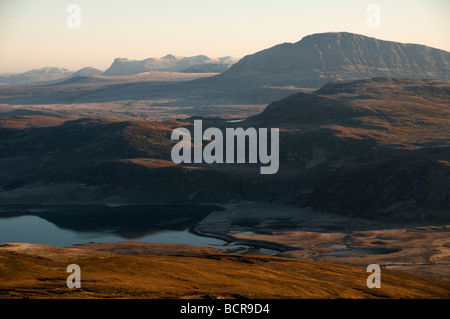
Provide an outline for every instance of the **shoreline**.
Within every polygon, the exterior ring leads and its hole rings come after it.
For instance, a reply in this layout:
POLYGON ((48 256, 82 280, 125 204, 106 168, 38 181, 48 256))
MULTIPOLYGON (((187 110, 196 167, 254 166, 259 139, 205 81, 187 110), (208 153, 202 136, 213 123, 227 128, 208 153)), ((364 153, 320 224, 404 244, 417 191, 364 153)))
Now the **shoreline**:
MULTIPOLYGON (((276 252, 275 256, 274 254, 269 256, 280 257, 280 253, 287 251, 294 250, 288 246, 280 244, 263 241, 255 240, 237 240, 230 236, 225 234, 211 233, 201 232, 196 229, 196 226, 189 228, 189 232, 190 232, 198 236, 213 238, 225 241, 226 245, 223 246, 245 246, 254 249, 256 252, 262 249, 266 250, 270 250, 276 252)), ((227 251, 227 249, 219 248, 225 252, 227 251)), ((266 255, 265 253, 261 255, 266 255)))
POLYGON ((395 269, 443 279, 450 280, 450 225, 442 224, 438 225, 418 223, 404 225, 353 218, 332 214, 320 213, 290 205, 269 205, 247 202, 228 206, 225 211, 211 213, 192 229, 196 234, 220 239, 236 245, 244 245, 260 249, 273 249, 277 256, 303 260, 310 260, 344 265, 365 266, 376 263, 387 269, 395 269))
MULTIPOLYGON (((96 205, 33 205, 1 205, 0 209, 9 207, 14 208, 22 207, 26 209, 47 207, 51 208, 68 206, 77 208, 74 213, 66 213, 78 220, 77 213, 83 206, 98 207, 113 209, 140 207, 179 207, 183 212, 183 207, 210 209, 205 215, 183 230, 197 236, 216 239, 226 243, 215 247, 226 253, 245 255, 276 256, 300 260, 311 260, 344 265, 363 266, 375 263, 389 269, 396 269, 450 280, 450 225, 410 224, 405 225, 349 217, 333 214, 321 213, 291 205, 271 204, 258 202, 237 201, 225 203, 205 203, 149 204, 112 206, 96 205)), ((140 237, 130 238, 124 237, 117 242, 139 241, 140 237)), ((214 247, 201 242, 200 247, 214 247)), ((189 240, 179 244, 193 244, 189 240)), ((163 231, 165 226, 161 226, 163 231)))

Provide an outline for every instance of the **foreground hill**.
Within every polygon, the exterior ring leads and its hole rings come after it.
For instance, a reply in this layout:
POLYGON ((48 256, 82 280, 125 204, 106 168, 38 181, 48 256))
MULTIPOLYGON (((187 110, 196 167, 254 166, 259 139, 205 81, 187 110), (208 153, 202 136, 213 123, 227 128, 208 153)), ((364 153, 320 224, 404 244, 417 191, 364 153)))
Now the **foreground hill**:
POLYGON ((450 83, 431 80, 418 80, 374 78, 367 80, 331 83, 310 94, 299 93, 269 105, 261 114, 249 119, 249 125, 280 127, 286 129, 281 146, 285 162, 300 166, 309 172, 300 183, 298 198, 303 205, 326 211, 369 218, 395 217, 401 220, 448 219, 450 215, 450 112, 450 83))
POLYGON ((85 119, 65 122, 52 121, 47 117, 4 118, 0 123, 0 160, 2 165, 0 185, 0 200, 5 204, 24 203, 140 203, 190 201, 226 202, 230 200, 295 201, 302 206, 310 206, 318 210, 367 218, 405 221, 441 222, 450 220, 450 111, 449 107, 450 83, 432 80, 376 79, 331 83, 310 94, 296 94, 271 104, 259 115, 238 123, 233 123, 218 119, 204 119, 203 127, 280 127, 280 169, 276 175, 260 175, 259 165, 211 165, 193 164, 175 165, 171 160, 170 151, 175 142, 170 139, 172 130, 178 127, 192 128, 192 119, 183 122, 115 121, 85 119))
POLYGON ((373 77, 418 78, 432 78, 446 81, 450 80, 450 53, 446 51, 415 44, 406 44, 381 40, 356 34, 344 32, 337 33, 323 33, 310 35, 295 43, 284 43, 245 57, 222 74, 215 77, 214 82, 237 86, 244 85, 254 86, 281 87, 292 86, 302 88, 317 88, 331 81, 360 79, 373 77))
POLYGON ((261 114, 252 117, 248 120, 256 125, 278 127, 289 129, 316 130, 328 128, 343 136, 356 138, 364 136, 372 138, 380 144, 412 149, 429 145, 450 145, 450 130, 448 126, 450 117, 450 83, 434 80, 413 80, 405 79, 373 78, 365 80, 345 81, 332 82, 315 91, 311 94, 297 93, 279 101, 270 104, 261 114))
POLYGON ((126 255, 127 250, 118 250, 123 255, 107 252, 116 250, 112 244, 98 245, 94 248, 100 251, 27 244, 2 244, 0 248, 0 256, 2 263, 0 270, 0 298, 195 298, 392 298, 448 298, 450 294, 450 286, 448 281, 436 279, 390 270, 383 270, 381 289, 369 289, 366 285, 367 273, 365 267, 354 267, 306 261, 284 258, 231 255, 190 248, 191 253, 180 253, 178 248, 175 256, 168 253, 175 248, 169 246, 162 255, 160 245, 144 244, 135 243, 130 246, 132 256, 126 255), (77 263, 82 269, 81 288, 72 290, 66 287, 67 265, 77 263))

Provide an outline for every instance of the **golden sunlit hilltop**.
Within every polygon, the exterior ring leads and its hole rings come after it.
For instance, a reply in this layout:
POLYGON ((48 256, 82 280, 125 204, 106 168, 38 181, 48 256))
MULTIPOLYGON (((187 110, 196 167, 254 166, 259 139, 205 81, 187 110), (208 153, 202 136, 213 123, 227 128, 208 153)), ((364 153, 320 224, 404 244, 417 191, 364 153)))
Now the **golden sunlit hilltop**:
POLYGON ((123 243, 120 251, 123 255, 107 252, 114 249, 115 244, 95 245, 92 250, 69 248, 58 248, 40 245, 24 244, 1 244, 0 249, 0 256, 3 266, 0 270, 0 278, 2 282, 0 289, 0 298, 194 298, 363 298, 448 298, 450 294, 450 285, 448 281, 428 278, 396 271, 384 271, 383 276, 383 284, 381 289, 369 289, 366 285, 367 274, 365 268, 343 266, 283 258, 250 256, 229 255, 221 253, 207 253, 191 248, 193 252, 185 254, 176 251, 181 247, 175 248, 175 255, 170 255, 171 246, 162 255, 148 256, 150 250, 155 249, 157 252, 160 247, 142 243, 130 243, 128 253, 123 243), (68 263, 77 263, 82 269, 82 288, 72 290, 66 287, 67 274, 66 270, 68 263), (141 245, 141 251, 147 251, 143 256, 135 255, 141 245))

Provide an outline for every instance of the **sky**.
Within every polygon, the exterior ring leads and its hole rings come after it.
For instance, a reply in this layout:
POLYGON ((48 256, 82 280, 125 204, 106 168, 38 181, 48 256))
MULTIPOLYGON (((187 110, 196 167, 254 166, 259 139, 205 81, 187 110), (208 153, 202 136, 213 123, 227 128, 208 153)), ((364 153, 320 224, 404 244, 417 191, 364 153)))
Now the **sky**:
POLYGON ((62 67, 75 70, 88 66, 106 70, 116 58, 143 59, 151 57, 161 57, 169 53, 180 56, 190 56, 202 54, 212 57, 233 56, 239 58, 284 42, 297 42, 303 37, 313 33, 346 31, 392 41, 422 44, 450 51, 450 0, 369 0, 318 0, 312 1, 290 0, 71 0, 0 0, 0 73, 21 72, 40 67, 62 67), (68 28, 67 21, 74 12, 66 12, 71 3, 80 7, 80 28, 68 28), (374 12, 366 12, 370 4, 376 4, 380 9, 379 29, 367 24, 367 20, 374 12))

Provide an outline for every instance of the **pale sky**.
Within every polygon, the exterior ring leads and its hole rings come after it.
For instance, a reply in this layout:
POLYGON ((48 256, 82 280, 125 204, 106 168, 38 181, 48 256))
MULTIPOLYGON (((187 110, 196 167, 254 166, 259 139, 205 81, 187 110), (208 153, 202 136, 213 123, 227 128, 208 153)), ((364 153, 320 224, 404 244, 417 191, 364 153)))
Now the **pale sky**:
POLYGON ((313 33, 346 31, 398 42, 422 44, 450 51, 450 0, 349 0, 345 1, 327 0, 304 1, 300 0, 80 0, 0 0, 0 73, 22 72, 35 68, 50 66, 63 67, 74 70, 89 66, 104 70, 118 57, 133 59, 144 59, 150 57, 159 57, 169 54, 188 56, 203 54, 212 57, 231 56, 242 57, 284 42, 297 42, 303 37, 313 33), (67 28, 66 20, 70 14, 66 12, 67 6, 73 3, 81 7, 81 28, 67 28), (369 4, 378 4, 381 10, 381 29, 369 28, 366 23, 368 17, 367 8, 369 4))

